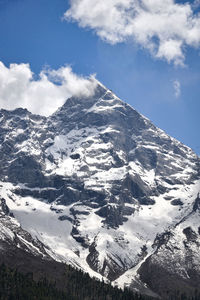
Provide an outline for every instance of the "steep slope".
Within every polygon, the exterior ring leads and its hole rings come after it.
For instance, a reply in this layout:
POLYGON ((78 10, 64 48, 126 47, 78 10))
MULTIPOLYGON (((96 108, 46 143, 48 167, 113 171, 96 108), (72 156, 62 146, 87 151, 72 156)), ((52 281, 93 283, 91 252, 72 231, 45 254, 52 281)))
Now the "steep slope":
MULTIPOLYGON (((164 255, 167 255, 168 247, 166 243, 157 242, 166 232, 170 233, 169 243, 175 252, 175 245, 178 240, 180 250, 171 261, 171 266, 180 257, 196 257, 196 247, 185 250, 184 243, 188 227, 199 237, 198 229, 194 228, 192 211, 200 189, 200 174, 199 159, 191 150, 156 127, 151 122, 118 98, 110 91, 98 83, 95 93, 92 97, 71 97, 55 114, 48 118, 33 115, 26 110, 20 109, 10 112, 2 110, 0 114, 1 130, 0 166, 1 192, 9 208, 24 229, 50 249, 52 257, 60 261, 65 261, 81 268, 100 278, 103 276, 121 286, 125 284, 137 287, 141 284, 137 270, 142 266, 139 273, 142 280, 147 282, 152 289, 157 290, 144 274, 142 268, 148 269, 148 261, 155 265, 158 260, 162 265, 164 255)), ((195 271, 200 274, 200 268, 197 262, 195 271)), ((197 221, 199 216, 196 210, 195 217, 197 221)), ((185 271, 177 276, 185 276, 185 271)), ((176 276, 175 271, 170 271, 176 276)))
POLYGON ((190 212, 178 223, 170 230, 157 237, 153 245, 156 250, 145 262, 139 271, 142 280, 148 284, 151 289, 160 293, 163 298, 167 298, 167 296, 171 291, 175 298, 177 290, 190 294, 191 297, 199 287, 200 279, 200 274, 199 270, 200 264, 200 257, 199 253, 200 243, 200 199, 198 195, 190 212))
POLYGON ((11 214, 7 205, 4 198, 1 198, 0 201, 0 250, 1 256, 8 255, 8 249, 12 249, 12 252, 19 250, 26 253, 30 253, 35 256, 46 259, 46 260, 51 259, 51 256, 47 253, 50 252, 39 240, 32 238, 30 234, 26 231, 22 229, 18 221, 14 217, 12 213, 11 214))

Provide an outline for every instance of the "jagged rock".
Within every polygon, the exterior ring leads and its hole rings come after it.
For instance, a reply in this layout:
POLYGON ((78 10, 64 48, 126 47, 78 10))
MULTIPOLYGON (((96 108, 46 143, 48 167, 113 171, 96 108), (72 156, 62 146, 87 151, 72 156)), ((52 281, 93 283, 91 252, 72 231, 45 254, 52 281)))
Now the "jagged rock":
MULTIPOLYGON (((84 270, 100 278, 103 276, 116 281, 116 284, 134 286, 131 282, 137 279, 139 267, 141 280, 136 286, 145 287, 144 282, 148 283, 150 288, 155 291, 155 283, 158 276, 160 287, 164 285, 164 278, 176 277, 181 287, 186 280, 188 287, 192 285, 191 280, 181 279, 186 273, 197 281, 200 271, 197 249, 199 242, 199 225, 200 158, 191 150, 155 126, 147 119, 98 82, 94 95, 88 97, 84 96, 70 98, 58 111, 48 118, 31 114, 28 110, 20 109, 12 111, 0 110, 0 197, 4 200, 1 218, 4 223, 0 240, 5 237, 29 251, 43 248, 43 256, 47 253, 55 260, 64 261, 84 270), (13 235, 14 222, 19 222, 24 233, 21 237, 13 235), (173 267, 178 265, 177 270, 173 267)), ((171 289, 175 288, 174 284, 168 283, 171 289)))

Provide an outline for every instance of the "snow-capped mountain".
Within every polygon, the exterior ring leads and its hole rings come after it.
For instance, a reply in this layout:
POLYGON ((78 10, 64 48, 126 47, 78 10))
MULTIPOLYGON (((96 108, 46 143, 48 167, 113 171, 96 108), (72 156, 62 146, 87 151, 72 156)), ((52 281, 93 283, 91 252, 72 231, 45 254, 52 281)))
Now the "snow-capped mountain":
MULTIPOLYGON (((10 213, 4 214, 9 221, 7 234, 11 240, 17 226, 35 242, 40 243, 40 248, 55 260, 67 262, 88 272, 93 276, 100 278, 104 277, 121 287, 125 285, 148 293, 152 291, 160 293, 164 280, 173 275, 181 288, 185 282, 190 289, 197 286, 196 282, 200 282, 200 257, 198 251, 200 243, 200 202, 199 198, 200 186, 200 159, 193 151, 165 133, 98 82, 94 95, 89 97, 72 97, 55 113, 48 118, 32 114, 23 108, 12 111, 0 110, 0 129, 0 194, 3 204, 10 213)), ((168 279, 167 288, 176 289, 168 279)), ((1 239, 5 236, 2 230, 1 239)), ((4 223, 3 216, 0 221, 4 223)))

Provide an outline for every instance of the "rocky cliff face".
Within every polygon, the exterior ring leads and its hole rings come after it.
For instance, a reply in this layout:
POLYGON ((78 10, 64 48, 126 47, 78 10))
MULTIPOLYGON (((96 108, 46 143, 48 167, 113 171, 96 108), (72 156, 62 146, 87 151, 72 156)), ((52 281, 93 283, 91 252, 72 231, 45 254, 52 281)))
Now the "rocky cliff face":
POLYGON ((149 279, 155 265, 176 277, 187 281, 189 286, 193 277, 198 278, 200 272, 198 251, 199 239, 199 209, 200 175, 200 160, 190 149, 169 136, 99 83, 93 96, 89 97, 72 97, 53 115, 48 118, 34 115, 23 109, 11 111, 0 110, 0 138, 1 142, 0 155, 0 165, 1 195, 12 214, 11 218, 18 221, 23 229, 29 233, 34 240, 38 240, 49 249, 49 253, 54 259, 70 263, 98 277, 103 276, 121 286, 125 285, 142 286, 145 281, 152 290, 156 291, 155 282, 149 279))

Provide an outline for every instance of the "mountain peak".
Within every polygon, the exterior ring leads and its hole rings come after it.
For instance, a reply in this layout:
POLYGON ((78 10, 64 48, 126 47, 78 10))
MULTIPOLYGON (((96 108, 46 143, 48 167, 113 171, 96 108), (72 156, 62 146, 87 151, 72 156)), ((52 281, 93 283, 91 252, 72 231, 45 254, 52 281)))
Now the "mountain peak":
MULTIPOLYGON (((2 128, 0 135, 1 144, 0 153, 0 190, 11 213, 20 223, 23 229, 42 242, 47 248, 51 249, 51 256, 55 259, 67 262, 99 277, 103 276, 112 281, 118 279, 117 283, 133 285, 142 263, 147 269, 149 260, 153 265, 157 259, 161 265, 166 265, 161 250, 168 254, 168 244, 174 256, 167 263, 172 270, 178 256, 174 245, 179 244, 182 258, 187 259, 190 250, 195 249, 199 238, 197 225, 194 221, 198 219, 199 207, 193 209, 200 187, 199 158, 187 147, 169 136, 98 82, 93 94, 85 96, 81 95, 69 98, 61 108, 48 118, 39 117, 33 120, 32 114, 29 118, 24 117, 6 116, 1 124, 2 128), (150 260, 153 254, 154 260, 150 260)), ((183 275, 189 272, 189 267, 182 262, 178 269, 183 275)), ((145 277, 145 267, 140 275, 144 282, 149 281, 145 277)))
MULTIPOLYGON (((96 103, 101 99, 104 99, 106 94, 109 95, 110 93, 110 99, 117 96, 113 96, 115 95, 111 93, 111 91, 104 86, 98 81, 96 79, 91 79, 92 83, 91 83, 93 86, 93 81, 95 80, 95 88, 92 86, 90 94, 86 93, 84 93, 77 95, 71 97, 66 100, 63 106, 58 109, 54 114, 54 115, 69 108, 70 106, 74 106, 78 105, 77 109, 77 111, 79 107, 89 108, 90 107, 96 103)), ((109 96, 108 95, 107 100, 109 100, 109 96)))

